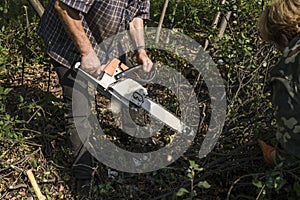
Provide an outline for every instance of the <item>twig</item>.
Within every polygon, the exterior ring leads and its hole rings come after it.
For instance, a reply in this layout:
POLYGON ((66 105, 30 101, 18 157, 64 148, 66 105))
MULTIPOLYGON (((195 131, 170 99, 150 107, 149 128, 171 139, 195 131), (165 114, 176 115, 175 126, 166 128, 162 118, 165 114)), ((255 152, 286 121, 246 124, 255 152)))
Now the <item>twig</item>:
POLYGON ((50 179, 44 179, 43 178, 42 183, 52 183, 56 182, 56 179, 54 178, 50 179))
POLYGON ((29 26, 28 13, 28 8, 27 6, 23 6, 25 12, 24 17, 25 15, 25 35, 23 49, 23 54, 22 69, 21 84, 23 87, 24 81, 25 65, 27 58, 27 49, 28 33, 29 26))
POLYGON ((20 184, 16 185, 12 185, 8 187, 10 188, 8 189, 13 190, 21 188, 27 188, 27 185, 25 184, 20 184))
POLYGON ((32 156, 38 152, 39 151, 41 151, 41 148, 39 148, 30 154, 21 159, 20 160, 13 163, 5 163, 9 165, 9 166, 2 169, 0 169, 0 172, 4 171, 12 167, 11 166, 11 165, 15 166, 21 163, 26 161, 27 160, 32 156))
POLYGON ((265 187, 265 184, 264 184, 259 193, 256 199, 256 200, 260 200, 259 199, 265 187))
MULTIPOLYGON (((12 143, 9 147, 8 149, 7 149, 3 152, 2 153, 0 156, 0 160, 1 159, 14 147, 17 142, 16 141, 12 141, 12 143)), ((5 139, 6 144, 7 142, 11 142, 9 140, 5 139)), ((2 137, 0 140, 1 142, 2 137)))
POLYGON ((44 146, 33 142, 24 141, 24 144, 26 144, 31 146, 40 147, 44 146))
POLYGON ((231 192, 236 184, 242 179, 248 177, 263 175, 266 173, 254 173, 252 174, 247 174, 240 177, 233 182, 227 194, 227 198, 225 199, 229 200, 230 198, 230 196, 231 192))
POLYGON ((26 173, 32 186, 34 191, 36 195, 39 200, 45 200, 46 198, 41 192, 39 187, 37 183, 33 173, 32 170, 31 168, 29 171, 28 169, 26 173))
POLYGON ((37 114, 41 109, 42 111, 42 107, 38 107, 38 108, 33 114, 26 122, 26 124, 29 124, 31 121, 37 114))
POLYGON ((10 168, 11 168, 17 171, 18 172, 23 172, 24 170, 12 164, 11 163, 10 168))

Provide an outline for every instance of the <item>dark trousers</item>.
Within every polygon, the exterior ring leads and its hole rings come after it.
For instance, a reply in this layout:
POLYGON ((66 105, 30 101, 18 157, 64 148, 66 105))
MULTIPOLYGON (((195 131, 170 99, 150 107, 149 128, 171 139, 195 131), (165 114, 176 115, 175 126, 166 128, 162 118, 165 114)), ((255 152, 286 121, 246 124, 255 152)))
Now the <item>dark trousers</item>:
POLYGON ((74 70, 66 68, 57 62, 52 59, 52 63, 57 73, 59 80, 59 82, 63 90, 63 96, 65 107, 66 133, 67 133, 73 149, 73 153, 75 161, 72 167, 72 172, 75 178, 80 179, 85 179, 90 178, 92 174, 93 160, 92 156, 90 154, 86 149, 83 144, 84 139, 80 138, 76 128, 82 132, 86 133, 87 138, 92 132, 92 128, 89 124, 89 118, 92 113, 92 97, 88 89, 88 82, 78 75, 74 70), (75 128, 74 119, 76 119, 76 127, 75 128), (74 86, 76 78, 76 88, 74 86), (74 96, 76 98, 73 100, 74 96))

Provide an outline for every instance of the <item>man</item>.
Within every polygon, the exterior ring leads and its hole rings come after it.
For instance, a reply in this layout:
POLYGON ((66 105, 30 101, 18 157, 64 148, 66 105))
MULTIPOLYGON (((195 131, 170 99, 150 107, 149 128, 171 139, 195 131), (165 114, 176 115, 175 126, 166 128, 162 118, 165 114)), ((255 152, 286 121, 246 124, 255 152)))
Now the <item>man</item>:
POLYGON ((89 152, 85 150, 76 130, 76 128, 86 132, 87 136, 93 131, 89 123, 89 116, 92 115, 90 98, 91 94, 88 89, 88 82, 78 75, 76 81, 80 85, 80 89, 73 88, 76 76, 76 72, 71 68, 80 60, 82 69, 97 77, 104 69, 105 64, 115 56, 119 55, 110 49, 120 49, 118 44, 113 43, 109 44, 101 45, 103 41, 123 31, 129 29, 133 45, 135 47, 137 60, 142 65, 145 72, 149 72, 153 64, 147 55, 145 49, 143 25, 143 20, 149 18, 149 8, 150 4, 149 0, 50 0, 41 19, 38 31, 45 43, 46 52, 50 57, 53 64, 58 75, 60 83, 63 89, 63 95, 66 109, 65 116, 67 122, 66 129, 73 147, 76 160, 72 168, 73 173, 77 183, 77 191, 83 195, 88 195, 90 190, 90 184, 92 173, 93 160, 89 152), (81 128, 75 127, 74 122, 74 118, 79 119, 81 128), (77 96, 76 100, 72 100, 72 93, 77 96), (76 116, 72 116, 72 109, 76 111, 76 116))
POLYGON ((276 135, 279 144, 274 148, 265 144, 263 141, 260 141, 260 145, 263 151, 265 160, 270 164, 274 165, 283 162, 287 166, 295 166, 299 165, 300 157, 300 25, 300 0, 275 0, 272 4, 265 9, 260 18, 259 23, 259 28, 263 39, 267 41, 273 42, 283 55, 281 61, 271 70, 271 83, 273 87, 273 95, 272 102, 275 109, 275 115, 278 127, 276 135))

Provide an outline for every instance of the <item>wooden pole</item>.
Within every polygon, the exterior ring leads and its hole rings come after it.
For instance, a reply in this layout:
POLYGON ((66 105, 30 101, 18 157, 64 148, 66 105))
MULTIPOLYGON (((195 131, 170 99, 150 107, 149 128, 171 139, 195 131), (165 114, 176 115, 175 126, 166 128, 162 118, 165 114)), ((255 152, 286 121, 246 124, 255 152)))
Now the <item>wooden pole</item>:
MULTIPOLYGON (((221 12, 219 10, 215 16, 214 20, 212 24, 213 27, 216 27, 219 22, 220 16, 221 16, 221 12)), ((223 5, 225 4, 226 0, 221 0, 220 4, 223 5)))
MULTIPOLYGON (((173 29, 175 18, 176 12, 178 5, 178 0, 175 1, 175 6, 172 13, 172 17, 170 25, 170 28, 173 29)), ((167 32, 166 43, 169 43, 170 35, 170 31, 167 32)))
POLYGON ((27 49, 28 35, 29 25, 28 12, 28 8, 27 6, 23 6, 25 12, 24 15, 25 21, 24 19, 25 27, 25 34, 23 48, 22 55, 23 53, 22 69, 21 84, 23 87, 24 82, 25 66, 25 64, 27 60, 27 49))
POLYGON ((160 35, 163 22, 166 12, 168 6, 169 0, 165 0, 164 6, 161 14, 160 20, 158 26, 158 28, 156 34, 155 43, 158 43, 159 41, 159 39, 160 35))
MULTIPOLYGON (((212 24, 212 28, 216 28, 218 24, 220 19, 221 13, 222 12, 218 11, 215 16, 212 24)), ((206 50, 209 44, 209 40, 207 39, 206 38, 204 46, 204 50, 206 50)), ((226 0, 221 0, 220 3, 222 5, 224 5, 226 2, 226 0)))
POLYGON ((44 12, 44 8, 40 2, 39 0, 29 0, 30 4, 32 5, 34 9, 37 13, 39 16, 40 17, 42 16, 44 12))
POLYGON ((222 38, 224 34, 226 28, 229 20, 231 16, 232 12, 230 11, 228 11, 224 17, 223 16, 222 21, 220 25, 220 29, 219 31, 218 38, 222 38))

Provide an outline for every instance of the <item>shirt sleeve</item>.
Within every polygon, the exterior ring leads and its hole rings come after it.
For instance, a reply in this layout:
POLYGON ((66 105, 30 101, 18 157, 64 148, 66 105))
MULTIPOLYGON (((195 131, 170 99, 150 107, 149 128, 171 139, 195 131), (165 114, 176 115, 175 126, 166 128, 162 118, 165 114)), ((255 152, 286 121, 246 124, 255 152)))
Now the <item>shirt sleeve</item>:
POLYGON ((138 17, 144 19, 149 19, 150 15, 150 1, 148 0, 141 0, 140 3, 139 9, 135 17, 138 17))
POLYGON ((82 12, 87 13, 93 4, 94 2, 94 0, 59 0, 63 3, 69 6, 74 9, 82 12))

